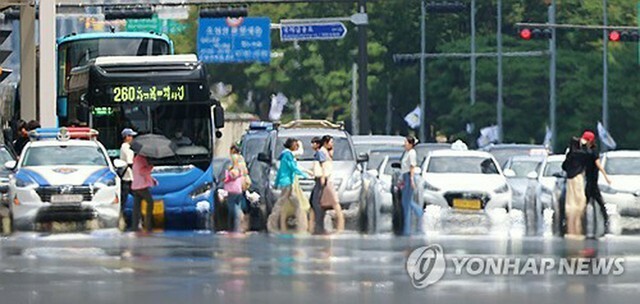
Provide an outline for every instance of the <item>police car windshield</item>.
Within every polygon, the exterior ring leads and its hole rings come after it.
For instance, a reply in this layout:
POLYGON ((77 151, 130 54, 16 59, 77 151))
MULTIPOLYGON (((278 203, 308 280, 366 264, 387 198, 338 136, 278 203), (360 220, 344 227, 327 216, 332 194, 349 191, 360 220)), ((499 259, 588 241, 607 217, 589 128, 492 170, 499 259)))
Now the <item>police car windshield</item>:
POLYGON ((83 146, 43 146, 41 147, 32 147, 28 148, 25 154, 22 165, 23 167, 32 166, 67 166, 71 165, 90 166, 108 166, 107 160, 99 147, 83 146))

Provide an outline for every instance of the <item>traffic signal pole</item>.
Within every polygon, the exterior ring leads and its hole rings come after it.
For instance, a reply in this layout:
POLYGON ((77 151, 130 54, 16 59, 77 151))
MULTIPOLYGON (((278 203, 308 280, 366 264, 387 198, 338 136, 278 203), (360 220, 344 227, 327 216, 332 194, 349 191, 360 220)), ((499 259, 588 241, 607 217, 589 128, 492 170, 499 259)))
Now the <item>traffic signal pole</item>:
MULTIPOLYGON (((368 49, 367 51, 368 40, 367 35, 368 25, 364 23, 357 25, 358 31, 359 48, 358 53, 358 70, 359 74, 358 81, 359 84, 358 89, 358 107, 360 126, 359 130, 361 134, 370 134, 371 130, 370 125, 368 91, 367 79, 368 81, 368 49)), ((358 0, 358 13, 366 14, 366 6, 367 0, 358 0)))
POLYGON ((497 51, 498 55, 497 72, 497 123, 499 131, 498 141, 502 144, 504 135, 503 128, 503 65, 502 32, 502 0, 498 0, 497 3, 497 51))
MULTIPOLYGON (((555 144, 557 143, 556 138, 556 90, 556 65, 557 61, 556 52, 556 28, 551 28, 551 38, 549 41, 550 65, 549 72, 549 107, 551 138, 550 146, 552 151, 554 151, 555 144)), ((556 0, 552 0, 551 4, 548 9, 549 21, 550 24, 555 24, 556 20, 556 0)))
POLYGON ((608 2, 607 0, 603 0, 603 24, 605 28, 603 31, 603 80, 602 103, 602 122, 604 127, 608 130, 609 125, 608 122, 608 32, 606 28, 608 25, 608 16, 607 8, 608 2))
MULTIPOLYGON (((421 120, 419 128, 419 138, 421 142, 427 142, 426 133, 426 123, 428 122, 426 118, 426 82, 425 84, 426 73, 425 69, 426 69, 425 57, 421 55, 420 60, 420 100, 421 120)), ((421 0, 421 18, 420 22, 421 30, 421 54, 426 53, 426 4, 425 0, 421 0)))
POLYGON ((470 63, 470 103, 473 107, 476 101, 476 70, 477 66, 476 49, 476 23, 475 19, 476 15, 476 0, 471 1, 470 17, 471 37, 470 48, 471 52, 470 63))

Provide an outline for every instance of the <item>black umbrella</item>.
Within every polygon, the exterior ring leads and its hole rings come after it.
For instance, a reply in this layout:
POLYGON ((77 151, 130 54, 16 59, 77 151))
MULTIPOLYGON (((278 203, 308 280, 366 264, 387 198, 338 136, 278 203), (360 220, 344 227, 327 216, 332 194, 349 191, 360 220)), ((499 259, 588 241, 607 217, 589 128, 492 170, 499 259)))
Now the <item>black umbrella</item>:
POLYGON ((172 142, 164 136, 155 134, 144 134, 146 135, 141 135, 135 138, 131 145, 132 150, 136 153, 143 156, 150 158, 160 159, 174 156, 175 154, 172 148, 172 142))

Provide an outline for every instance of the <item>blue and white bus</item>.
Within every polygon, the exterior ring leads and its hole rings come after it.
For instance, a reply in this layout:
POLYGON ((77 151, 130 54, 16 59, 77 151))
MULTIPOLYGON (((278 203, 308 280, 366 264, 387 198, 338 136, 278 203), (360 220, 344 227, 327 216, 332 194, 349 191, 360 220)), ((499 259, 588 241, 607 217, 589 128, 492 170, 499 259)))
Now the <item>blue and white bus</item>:
MULTIPOLYGON (((90 126, 100 132, 100 139, 111 157, 118 157, 121 140, 120 133, 123 128, 131 128, 142 134, 150 133, 163 135, 174 143, 176 157, 155 161, 154 176, 160 184, 152 189, 155 205, 156 223, 163 223, 165 229, 190 228, 200 229, 209 227, 214 197, 212 164, 214 148, 214 137, 219 134, 218 129, 223 127, 224 117, 222 108, 218 102, 211 99, 206 68, 194 55, 169 55, 164 56, 114 57, 99 57, 71 71, 68 88, 69 108, 69 118, 88 121, 90 126)), ((132 208, 132 197, 128 197, 125 207, 125 215, 130 215, 132 208)))
POLYGON ((60 126, 66 126, 68 122, 67 84, 70 71, 76 67, 84 65, 91 60, 103 56, 136 56, 169 55, 174 54, 174 48, 173 43, 167 35, 154 33, 142 32, 97 32, 93 33, 70 34, 57 39, 58 72, 57 79, 57 110, 58 122, 60 126))

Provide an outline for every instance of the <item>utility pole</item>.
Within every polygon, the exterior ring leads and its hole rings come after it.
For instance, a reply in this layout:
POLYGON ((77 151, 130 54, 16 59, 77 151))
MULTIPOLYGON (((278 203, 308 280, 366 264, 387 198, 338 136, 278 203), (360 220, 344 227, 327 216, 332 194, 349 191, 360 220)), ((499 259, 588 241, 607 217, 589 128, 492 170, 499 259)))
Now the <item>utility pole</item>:
POLYGON ((502 0, 498 0, 497 5, 497 51, 498 55, 497 59, 498 63, 497 80, 497 121, 499 133, 498 136, 498 141, 502 143, 504 134, 503 129, 503 66, 502 33, 502 0))
MULTIPOLYGON (((359 75, 358 79, 359 83, 358 97, 358 107, 360 122, 359 134, 369 134, 370 132, 368 91, 367 83, 368 69, 368 61, 367 44, 368 46, 367 36, 368 24, 360 24, 357 26, 358 30, 359 43, 358 62, 358 67, 359 75)), ((365 14, 366 12, 366 4, 367 0, 358 0, 358 13, 365 14)))
MULTIPOLYGON (((427 142, 426 133, 426 121, 427 123, 426 114, 426 94, 425 81, 426 75, 425 56, 420 56, 420 98, 420 102, 421 120, 419 128, 419 136, 420 142, 427 142)), ((425 0, 421 0, 421 18, 420 22, 421 28, 421 54, 426 54, 426 5, 425 0)))
POLYGON ((471 26, 471 45, 470 50, 471 48, 470 67, 470 104, 474 105, 476 101, 476 65, 477 61, 476 54, 476 23, 475 19, 476 15, 476 0, 471 0, 470 24, 471 26))
POLYGON ((387 91, 386 118, 386 123, 385 134, 390 135, 391 135, 392 125, 392 98, 393 98, 390 85, 389 83, 387 86, 387 91))
MULTIPOLYGON (((556 53, 556 29, 551 27, 551 38, 549 41, 550 63, 549 80, 550 87, 549 104, 551 137, 551 142, 550 144, 552 152, 555 146, 557 133, 556 132, 556 64, 557 60, 556 53)), ((552 0, 551 4, 548 9, 549 21, 550 24, 555 24, 556 20, 556 0, 552 0)))
MULTIPOLYGON (((602 122, 605 129, 609 130, 608 117, 608 30, 603 28, 603 80, 602 103, 602 122)), ((603 0, 603 24, 606 28, 608 25, 608 14, 607 10, 608 2, 607 0, 603 0)))
POLYGON ((352 91, 351 106, 352 134, 359 134, 359 130, 358 107, 358 67, 357 63, 352 63, 352 91))

